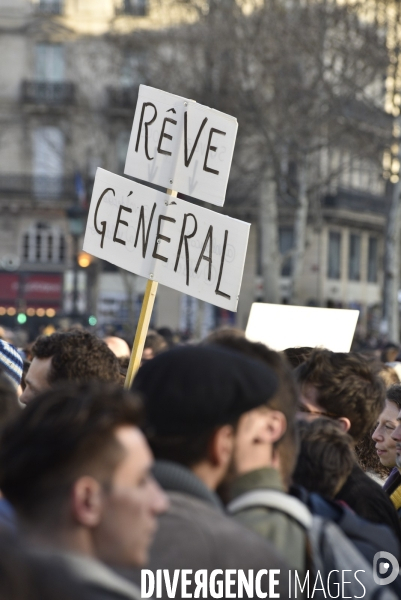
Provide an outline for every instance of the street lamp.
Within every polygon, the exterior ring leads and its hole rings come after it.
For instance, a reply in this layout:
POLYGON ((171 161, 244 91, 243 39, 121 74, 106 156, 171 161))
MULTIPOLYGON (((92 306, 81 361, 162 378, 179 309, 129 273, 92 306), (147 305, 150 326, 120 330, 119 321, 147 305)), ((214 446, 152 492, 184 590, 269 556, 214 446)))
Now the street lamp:
POLYGON ((87 211, 77 203, 66 210, 69 224, 69 232, 73 241, 73 284, 72 305, 71 316, 75 317, 78 316, 78 276, 79 266, 78 262, 79 248, 79 238, 83 235, 85 228, 85 224, 87 213, 87 211))

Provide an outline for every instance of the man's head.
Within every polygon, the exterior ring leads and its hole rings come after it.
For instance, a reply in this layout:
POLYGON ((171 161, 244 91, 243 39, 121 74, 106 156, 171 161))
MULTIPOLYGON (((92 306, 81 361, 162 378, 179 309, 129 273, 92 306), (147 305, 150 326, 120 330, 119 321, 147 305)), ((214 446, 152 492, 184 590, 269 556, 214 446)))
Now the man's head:
POLYGON ((299 365, 307 361, 312 353, 313 349, 312 347, 291 347, 284 350, 283 352, 288 362, 293 369, 297 368, 299 365))
POLYGON ((57 382, 65 381, 80 382, 99 381, 117 383, 121 381, 118 359, 102 340, 89 332, 75 329, 67 332, 58 332, 48 336, 41 336, 37 339, 32 348, 33 359, 25 379, 26 387, 20 398, 21 402, 28 403, 37 395, 47 390, 57 382))
POLYGON ((343 486, 351 472, 355 463, 352 438, 344 432, 338 422, 328 419, 320 418, 309 422, 305 421, 299 422, 300 442, 300 450, 296 467, 293 476, 294 483, 302 486, 311 492, 316 492, 333 499, 343 486))
POLYGON ((349 432, 356 443, 372 428, 384 406, 385 394, 385 387, 373 365, 369 364, 368 360, 358 354, 335 353, 328 350, 315 349, 307 361, 298 367, 296 372, 301 390, 301 401, 299 417, 310 420, 322 416, 338 420, 345 431, 349 432))
POLYGON ((175 349, 161 354, 143 365, 134 380, 133 388, 143 395, 145 402, 145 429, 149 442, 156 457, 177 462, 192 469, 210 489, 215 489, 224 479, 231 466, 235 448, 236 427, 241 417, 264 405, 276 391, 277 381, 273 372, 266 366, 234 352, 211 346, 188 346, 175 349))
POLYGON ((15 508, 22 524, 33 537, 62 548, 88 553, 108 563, 142 565, 147 561, 148 548, 155 530, 157 515, 167 507, 165 497, 151 476, 152 456, 144 437, 138 428, 139 410, 137 399, 130 393, 118 387, 104 384, 83 384, 79 386, 68 385, 50 390, 34 399, 15 421, 6 426, 0 440, 0 489, 15 508))
POLYGON ((278 379, 278 388, 276 392, 265 404, 272 417, 278 411, 285 417, 285 429, 282 435, 273 443, 273 456, 279 460, 274 462, 278 465, 284 483, 288 485, 295 465, 298 450, 296 420, 296 415, 299 403, 299 394, 293 375, 284 358, 278 353, 268 348, 264 344, 250 341, 236 334, 234 329, 234 334, 228 330, 224 336, 222 331, 213 343, 219 346, 239 352, 253 359, 263 362, 273 370, 278 379))
POLYGON ((145 341, 143 353, 142 358, 142 363, 153 358, 162 352, 166 351, 168 349, 168 345, 166 341, 163 336, 154 331, 150 331, 147 336, 145 341))
POLYGON ((373 433, 372 438, 375 443, 375 448, 379 459, 382 465, 389 468, 396 467, 396 443, 392 436, 398 424, 397 420, 401 407, 401 384, 390 386, 386 393, 386 399, 384 408, 378 418, 375 429, 373 433))
POLYGON ((119 337, 115 336, 108 336, 104 338, 104 341, 117 358, 123 358, 130 357, 130 349, 127 342, 123 339, 119 337))

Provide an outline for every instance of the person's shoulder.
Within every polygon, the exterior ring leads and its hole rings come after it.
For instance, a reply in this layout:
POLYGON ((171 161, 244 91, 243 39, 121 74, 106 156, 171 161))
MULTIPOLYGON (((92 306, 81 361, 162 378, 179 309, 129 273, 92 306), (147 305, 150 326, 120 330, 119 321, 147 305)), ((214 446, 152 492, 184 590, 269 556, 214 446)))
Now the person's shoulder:
POLYGON ((163 520, 170 523, 170 527, 178 531, 184 529, 199 532, 199 539, 201 538, 216 550, 221 548, 229 556, 231 561, 237 556, 239 561, 243 560, 266 564, 270 558, 271 568, 277 563, 277 568, 285 568, 286 564, 284 560, 269 542, 211 504, 194 497, 178 492, 170 492, 169 496, 170 500, 170 508, 160 519, 161 528, 163 528, 163 520))
POLYGON ((364 494, 368 493, 370 498, 373 493, 377 497, 383 498, 387 496, 380 485, 370 477, 357 465, 355 465, 352 470, 343 488, 345 490, 352 488, 354 493, 361 494, 361 499, 366 500, 364 494))
POLYGON ((345 501, 351 509, 355 511, 358 515, 369 521, 376 523, 381 523, 389 526, 395 531, 397 538, 401 540, 401 531, 396 512, 393 504, 386 492, 357 466, 355 466, 345 484, 336 497, 336 499, 345 501))

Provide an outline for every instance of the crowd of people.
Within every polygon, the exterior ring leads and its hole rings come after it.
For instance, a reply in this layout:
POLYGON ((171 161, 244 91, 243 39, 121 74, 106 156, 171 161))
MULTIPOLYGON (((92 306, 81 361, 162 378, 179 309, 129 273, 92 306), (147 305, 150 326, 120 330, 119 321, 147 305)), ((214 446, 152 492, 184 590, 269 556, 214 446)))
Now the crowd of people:
POLYGON ((383 585, 375 570, 376 556, 384 552, 401 561, 401 386, 397 353, 377 358, 359 353, 336 353, 322 348, 289 348, 281 354, 247 339, 239 329, 216 330, 201 342, 175 345, 156 332, 148 334, 142 364, 129 390, 123 389, 130 351, 125 341, 115 337, 101 339, 81 328, 38 337, 25 357, 7 341, 0 339, 0 600, 41 600, 54 599, 123 600, 145 598, 232 598, 236 597, 325 598, 401 598, 401 579, 393 565, 389 585, 383 585))

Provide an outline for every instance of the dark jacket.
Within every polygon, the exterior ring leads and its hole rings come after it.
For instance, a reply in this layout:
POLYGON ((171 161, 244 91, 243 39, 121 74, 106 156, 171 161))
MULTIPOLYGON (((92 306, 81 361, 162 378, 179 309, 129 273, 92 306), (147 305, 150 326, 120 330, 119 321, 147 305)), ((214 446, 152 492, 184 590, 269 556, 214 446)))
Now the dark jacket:
POLYGON ((322 517, 330 520, 337 524, 337 525, 365 558, 372 564, 376 553, 381 551, 385 551, 389 552, 400 559, 400 544, 395 534, 388 526, 370 522, 362 518, 347 507, 323 497, 316 493, 311 493, 299 486, 295 486, 291 489, 290 493, 300 499, 309 509, 313 515, 322 517))
POLYGON ((401 542, 401 526, 395 509, 390 499, 386 493, 380 486, 361 470, 359 466, 355 465, 345 484, 336 497, 337 500, 343 500, 355 512, 360 516, 369 521, 389 526, 397 537, 398 541, 401 542))
MULTIPOLYGON (((206 569, 209 574, 215 569, 227 569, 242 570, 247 574, 249 569, 253 569, 255 574, 261 569, 280 569, 279 579, 280 584, 275 590, 283 598, 288 598, 288 566, 272 546, 260 537, 225 515, 219 499, 189 470, 175 463, 167 461, 157 461, 154 472, 156 479, 168 494, 171 508, 160 518, 159 527, 152 547, 149 568, 154 572, 158 569, 169 569, 171 580, 175 569, 189 569, 193 572, 200 569, 206 569)), ((268 593, 268 577, 262 577, 261 582, 263 591, 268 593)), ((132 576, 136 582, 140 582, 140 571, 132 576)), ((167 598, 165 586, 162 587, 162 597, 167 598)), ((175 598, 179 599, 181 586, 179 585, 175 598)))
POLYGON ((388 478, 383 485, 383 489, 390 498, 394 506, 398 516, 399 520, 401 524, 401 475, 398 469, 395 467, 391 472, 388 478))
MULTIPOLYGON (((306 530, 301 524, 289 515, 277 509, 264 506, 253 506, 234 513, 234 518, 272 543, 285 557, 291 568, 298 571, 300 575, 305 572, 306 552, 306 530)), ((262 468, 236 478, 231 488, 230 499, 232 501, 253 490, 272 490, 285 494, 284 488, 277 470, 270 468, 262 468)))
POLYGON ((16 522, 15 513, 13 508, 5 498, 0 498, 0 528, 6 528, 7 530, 11 530, 16 531, 16 522))
POLYGON ((50 569, 52 567, 52 563, 64 569, 80 587, 83 593, 84 600, 141 600, 141 596, 140 589, 133 583, 122 577, 98 560, 89 556, 77 553, 60 551, 36 550, 35 555, 38 559, 47 561, 50 569))

